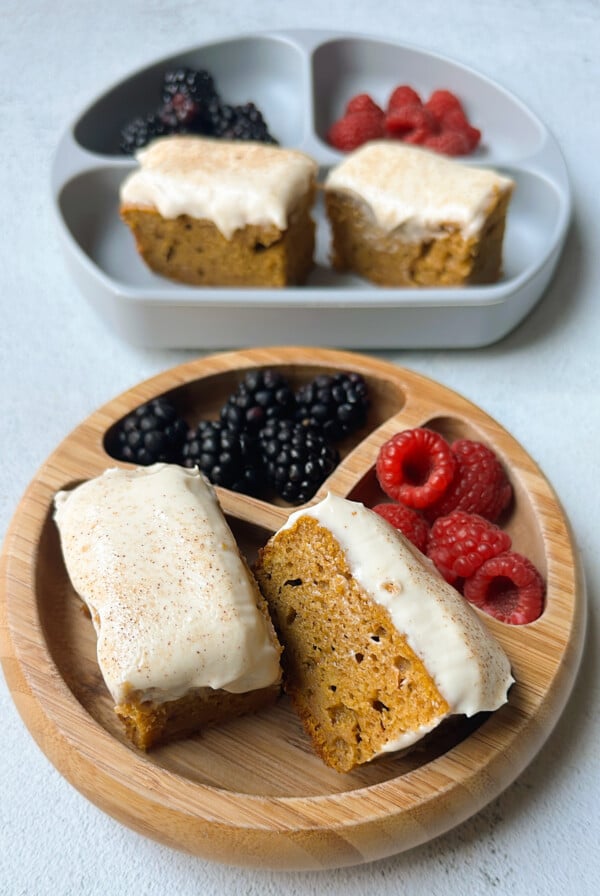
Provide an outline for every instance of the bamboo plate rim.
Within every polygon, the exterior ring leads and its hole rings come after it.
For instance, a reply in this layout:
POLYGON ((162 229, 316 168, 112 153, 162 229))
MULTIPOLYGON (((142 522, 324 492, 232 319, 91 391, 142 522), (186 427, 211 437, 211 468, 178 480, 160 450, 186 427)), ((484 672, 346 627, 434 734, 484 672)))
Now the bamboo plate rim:
MULTIPOLYGON (((356 353, 300 346, 274 347, 218 353, 184 363, 135 386, 98 409, 66 437, 44 463, 22 497, 6 535, 0 561, 0 658, 15 705, 38 745, 65 778, 101 809, 139 832, 176 848, 234 865, 296 869, 340 867, 386 857, 425 842, 472 816, 513 782, 545 742, 566 704, 580 663, 586 627, 586 591, 582 567, 568 520, 552 487, 520 444, 490 416, 459 394, 426 377, 390 363, 356 353), (268 795, 240 792, 192 780, 121 743, 90 714, 69 687, 54 661, 39 613, 37 571, 38 551, 54 493, 69 482, 99 474, 105 467, 119 465, 102 448, 104 434, 118 419, 148 399, 215 375, 239 373, 247 368, 278 365, 292 369, 354 370, 402 392, 405 402, 400 410, 382 421, 351 451, 313 500, 324 494, 329 485, 346 494, 374 462, 374 448, 397 430, 432 418, 449 415, 476 427, 509 468, 513 484, 528 498, 539 527, 547 566, 547 606, 541 618, 528 626, 507 626, 484 617, 515 665, 538 662, 528 681, 518 678, 507 704, 446 752, 397 776, 348 790, 304 795, 268 795)), ((217 488, 225 513, 275 530, 290 510, 217 488)))

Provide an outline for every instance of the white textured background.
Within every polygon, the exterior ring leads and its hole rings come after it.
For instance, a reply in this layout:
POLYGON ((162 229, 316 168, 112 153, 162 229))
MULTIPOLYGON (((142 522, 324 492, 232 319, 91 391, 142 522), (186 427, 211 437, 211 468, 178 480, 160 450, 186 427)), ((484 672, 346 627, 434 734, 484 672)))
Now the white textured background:
POLYGON ((530 0, 421 2, 339 0, 290 2, 165 2, 0 0, 0 108, 3 134, 0 146, 0 306, 0 539, 29 480, 58 442, 96 407, 146 377, 193 356, 191 352, 135 350, 112 335, 94 315, 69 278, 60 255, 50 199, 49 170, 57 138, 74 114, 109 84, 156 57, 238 32, 280 27, 318 27, 361 32, 412 43, 467 63, 519 95, 549 126, 561 143, 571 175, 575 199, 575 218, 561 266, 543 301, 515 333, 491 348, 476 351, 388 352, 383 356, 420 371, 467 395, 509 429, 538 461, 557 490, 576 533, 585 564, 590 600, 589 633, 581 672, 567 710, 537 758, 513 786, 478 815, 445 836, 401 856, 354 869, 317 873, 276 873, 233 869, 179 854, 131 833, 88 803, 59 776, 29 737, 0 675, 0 896, 66 896, 70 894, 299 894, 484 894, 592 896, 600 891, 598 618, 599 546, 598 442, 600 438, 600 246, 599 85, 600 5, 597 0, 530 0))

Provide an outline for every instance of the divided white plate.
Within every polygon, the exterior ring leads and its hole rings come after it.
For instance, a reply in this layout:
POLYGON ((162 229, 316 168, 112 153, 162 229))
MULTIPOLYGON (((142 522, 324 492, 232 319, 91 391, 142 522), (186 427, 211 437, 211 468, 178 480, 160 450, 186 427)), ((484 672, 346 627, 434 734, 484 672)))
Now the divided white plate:
POLYGON ((311 29, 246 35, 197 47, 160 60, 120 81, 78 115, 59 142, 52 173, 52 186, 67 262, 80 288, 107 323, 122 337, 137 345, 177 348, 208 348, 297 343, 379 349, 408 348, 478 347, 497 341, 513 329, 533 308, 549 283, 562 250, 571 214, 571 194, 565 165, 556 141, 542 122, 516 98, 490 80, 451 60, 398 42, 311 29), (177 284, 153 274, 138 257, 131 234, 118 217, 118 186, 136 163, 118 151, 120 127, 136 114, 152 111, 158 104, 163 73, 175 64, 209 69, 225 102, 256 102, 280 143, 310 153, 324 172, 343 157, 326 143, 326 131, 355 92, 368 92, 383 105, 395 85, 408 82, 424 96, 441 87, 459 94, 473 123, 483 131, 482 145, 464 163, 491 166, 512 176, 517 184, 507 222, 503 279, 491 286, 416 289, 378 288, 354 276, 335 273, 328 265, 329 235, 322 207, 317 207, 317 265, 306 286, 284 289, 197 288, 177 284))

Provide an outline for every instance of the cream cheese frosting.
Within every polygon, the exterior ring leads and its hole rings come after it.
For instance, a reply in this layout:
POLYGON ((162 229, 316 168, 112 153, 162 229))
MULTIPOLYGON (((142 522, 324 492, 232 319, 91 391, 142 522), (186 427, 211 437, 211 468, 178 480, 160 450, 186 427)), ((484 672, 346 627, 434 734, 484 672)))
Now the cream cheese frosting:
POLYGON ((243 560, 211 486, 197 470, 161 463, 137 469, 107 469, 103 474, 55 497, 55 519, 58 526, 65 563, 73 586, 89 608, 97 634, 98 662, 107 686, 117 704, 124 702, 133 691, 139 699, 176 700, 193 688, 209 687, 239 694, 274 684, 280 678, 279 651, 265 616, 258 607, 259 593, 243 560))
POLYGON ((325 189, 350 193, 369 207, 378 226, 387 233, 393 233, 401 239, 412 242, 425 238, 433 238, 446 233, 449 225, 458 228, 466 239, 479 233, 495 196, 513 189, 514 181, 491 170, 470 166, 416 146, 390 140, 369 142, 351 154, 341 163, 330 171, 325 181, 325 189))
POLYGON ((228 240, 236 230, 249 225, 274 225, 281 230, 287 229, 289 213, 310 187, 316 175, 317 163, 307 155, 299 151, 263 144, 241 141, 214 140, 191 136, 170 136, 156 140, 135 155, 140 167, 122 183, 120 194, 121 204, 154 208, 165 218, 174 218, 183 214, 212 221, 228 240))
MULTIPOLYGON (((508 690, 513 682, 509 661, 501 647, 463 597, 441 577, 431 562, 385 520, 362 504, 330 494, 317 505, 293 512, 282 529, 291 528, 302 515, 311 516, 330 531, 344 553, 352 574, 362 588, 377 602, 386 608, 395 626, 421 660, 450 708, 450 713, 471 716, 482 711, 494 711, 506 702, 508 690)), ((389 752, 411 745, 428 731, 422 729, 417 732, 408 732, 399 739, 387 743, 382 752, 389 752)))

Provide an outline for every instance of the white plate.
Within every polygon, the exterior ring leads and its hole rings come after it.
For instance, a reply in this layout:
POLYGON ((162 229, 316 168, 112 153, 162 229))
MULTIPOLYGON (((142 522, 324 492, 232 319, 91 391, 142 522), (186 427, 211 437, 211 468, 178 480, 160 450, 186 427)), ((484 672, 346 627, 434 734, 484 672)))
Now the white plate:
POLYGON ((365 348, 429 348, 482 346, 502 338, 524 318, 542 296, 560 257, 571 215, 571 194, 565 164, 555 139, 541 121, 517 99, 490 80, 451 60, 396 42, 333 32, 301 30, 246 35, 197 47, 163 59, 112 86, 77 117, 60 140, 53 167, 52 186, 66 258, 79 287, 115 331, 134 344, 158 347, 208 348, 297 343, 365 348), (383 105, 395 85, 407 82, 425 96, 438 88, 447 88, 459 95, 472 122, 483 131, 482 145, 465 162, 497 168, 513 177, 517 185, 507 220, 503 278, 494 285, 463 288, 381 289, 354 276, 335 273, 328 266, 329 236, 322 208, 317 206, 317 265, 306 286, 282 289, 199 288, 177 284, 153 274, 138 257, 131 234, 118 217, 118 186, 136 163, 118 152, 120 127, 136 114, 153 111, 159 102, 163 73, 175 64, 211 70, 222 98, 231 103, 256 102, 280 144, 304 150, 318 161, 323 172, 342 158, 325 140, 325 133, 355 92, 368 92, 383 105))

